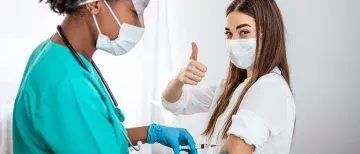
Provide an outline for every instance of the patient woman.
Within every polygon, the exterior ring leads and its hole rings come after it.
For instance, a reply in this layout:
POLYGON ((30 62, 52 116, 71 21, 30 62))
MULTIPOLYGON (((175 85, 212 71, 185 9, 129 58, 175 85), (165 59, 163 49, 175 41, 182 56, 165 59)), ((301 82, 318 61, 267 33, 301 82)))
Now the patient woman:
POLYGON ((166 89, 163 93, 163 106, 176 115, 185 115, 203 112, 207 112, 209 116, 207 127, 203 133, 208 139, 208 144, 215 144, 219 148, 213 148, 207 153, 213 153, 226 152, 230 154, 285 154, 289 153, 293 132, 295 117, 295 105, 292 93, 290 89, 290 79, 286 53, 284 26, 281 14, 279 8, 274 0, 236 0, 227 8, 227 25, 225 29, 225 33, 227 37, 227 52, 230 62, 225 79, 216 85, 205 88, 192 87, 188 89, 183 89, 184 85, 197 85, 205 75, 207 69, 204 65, 197 61, 197 47, 193 43, 193 53, 188 66, 179 73, 168 85, 166 89))

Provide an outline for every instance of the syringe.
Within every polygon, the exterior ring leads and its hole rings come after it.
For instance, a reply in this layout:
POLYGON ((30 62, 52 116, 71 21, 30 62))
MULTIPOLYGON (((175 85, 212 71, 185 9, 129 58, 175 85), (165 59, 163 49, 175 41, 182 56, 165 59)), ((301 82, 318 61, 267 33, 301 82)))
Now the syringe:
MULTIPOLYGON (((204 149, 214 147, 218 146, 217 145, 209 144, 196 144, 195 147, 197 149, 204 149)), ((180 146, 180 149, 183 150, 190 150, 190 148, 187 144, 187 146, 180 146)))

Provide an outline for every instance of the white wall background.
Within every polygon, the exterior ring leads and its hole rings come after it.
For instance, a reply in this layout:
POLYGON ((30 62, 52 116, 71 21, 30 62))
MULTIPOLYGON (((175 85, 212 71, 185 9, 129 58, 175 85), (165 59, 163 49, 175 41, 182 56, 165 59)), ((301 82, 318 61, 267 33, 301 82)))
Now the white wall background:
MULTIPOLYGON (((296 99, 297 109, 297 119, 295 135, 291 154, 354 154, 360 152, 360 116, 358 111, 360 107, 360 92, 359 87, 360 71, 359 66, 360 50, 359 39, 360 33, 359 0, 278 0, 281 8, 287 28, 289 61, 291 70, 292 84, 296 99)), ((174 37, 169 37, 174 54, 169 58, 174 62, 170 70, 174 73, 184 66, 191 52, 190 41, 197 41, 199 48, 199 60, 208 66, 209 71, 201 86, 217 83, 225 74, 227 63, 227 59, 224 49, 224 37, 223 32, 225 24, 225 9, 230 0, 223 1, 213 0, 168 0, 169 20, 169 35, 174 37)), ((38 43, 47 38, 54 32, 55 26, 61 22, 61 17, 50 12, 45 4, 37 4, 37 0, 19 0, 17 1, 6 1, 0 12, 0 44, 2 48, 0 52, 0 105, 15 96, 20 79, 28 57, 32 50, 38 43)), ((189 117, 177 117, 172 124, 188 127, 195 137, 199 142, 203 139, 198 135, 203 129, 205 124, 204 115, 198 115, 189 117)), ((111 63, 101 65, 110 83, 118 83, 117 78, 122 74, 111 75, 111 63)), ((135 62, 136 58, 130 55, 128 58, 113 59, 109 61, 127 60, 127 64, 135 62)), ((125 91, 121 86, 112 88, 118 93, 125 91)), ((132 72, 123 67, 122 72, 132 72)), ((134 71, 138 75, 147 75, 134 71)), ((131 122, 127 125, 137 125, 131 122)), ((100 54, 99 59, 105 58, 100 54)), ((128 84, 123 87, 128 88, 128 84)), ((132 109, 131 105, 128 109, 132 109)))
POLYGON ((358 7, 360 2, 356 0, 283 0, 280 4, 286 24, 288 33, 288 45, 289 61, 291 66, 292 80, 294 91, 296 96, 297 114, 297 120, 295 138, 292 148, 292 154, 351 154, 360 153, 360 116, 359 112, 360 106, 360 70, 359 55, 360 48, 359 39, 360 33, 360 11, 358 7))

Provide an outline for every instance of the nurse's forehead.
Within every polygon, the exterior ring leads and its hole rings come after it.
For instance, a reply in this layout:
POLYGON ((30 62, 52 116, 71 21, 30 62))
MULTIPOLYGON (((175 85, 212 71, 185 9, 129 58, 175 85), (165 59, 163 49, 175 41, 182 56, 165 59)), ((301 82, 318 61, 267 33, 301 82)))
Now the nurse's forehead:
POLYGON ((241 12, 233 11, 235 12, 230 13, 227 17, 227 28, 235 30, 237 26, 244 24, 247 24, 252 26, 255 25, 255 21, 252 17, 241 12))

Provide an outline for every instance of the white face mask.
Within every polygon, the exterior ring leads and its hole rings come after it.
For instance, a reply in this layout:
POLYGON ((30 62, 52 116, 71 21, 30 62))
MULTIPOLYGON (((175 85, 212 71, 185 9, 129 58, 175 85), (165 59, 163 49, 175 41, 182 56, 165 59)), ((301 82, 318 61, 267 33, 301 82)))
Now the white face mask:
POLYGON ((135 26, 125 23, 121 24, 110 7, 106 1, 104 1, 106 5, 115 19, 118 24, 121 28, 118 37, 114 40, 109 40, 111 39, 107 36, 101 33, 100 29, 95 16, 93 15, 94 20, 97 28, 99 32, 99 34, 96 45, 96 48, 107 52, 113 55, 117 56, 122 55, 127 53, 134 48, 137 43, 139 42, 143 35, 145 30, 144 28, 135 26))
POLYGON ((243 39, 229 40, 231 39, 226 40, 227 51, 231 62, 237 67, 243 69, 248 69, 252 68, 255 60, 256 50, 256 39, 254 38, 250 38, 252 39, 243 39))

